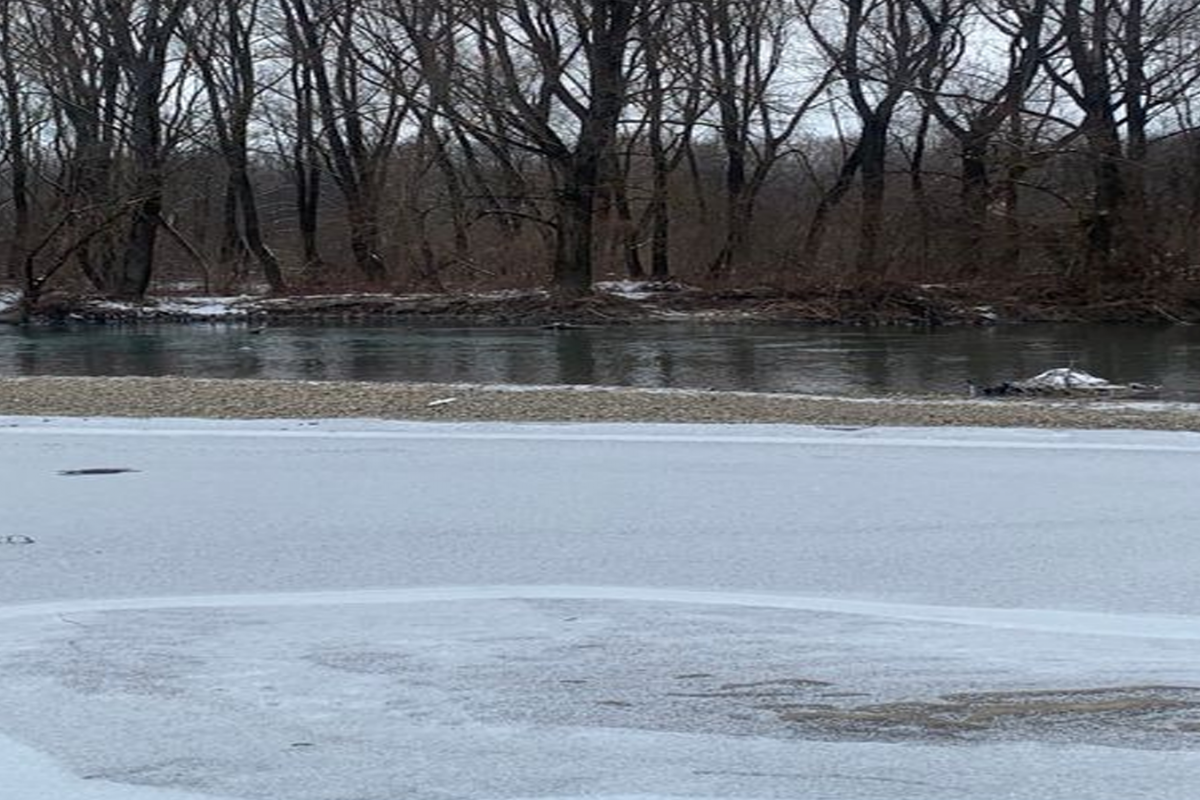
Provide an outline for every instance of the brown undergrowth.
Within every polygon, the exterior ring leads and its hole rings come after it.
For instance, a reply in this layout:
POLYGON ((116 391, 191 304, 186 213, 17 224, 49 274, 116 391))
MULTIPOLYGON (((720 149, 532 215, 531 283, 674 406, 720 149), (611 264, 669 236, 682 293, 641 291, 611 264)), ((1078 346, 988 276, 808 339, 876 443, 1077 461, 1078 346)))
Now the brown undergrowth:
MULTIPOLYGON (((273 296, 246 301, 243 306, 249 318, 270 321, 360 321, 374 319, 399 319, 444 324, 538 326, 584 326, 690 320, 710 322, 934 326, 1031 322, 1084 323, 1194 324, 1200 320, 1200 283, 1172 284, 1154 288, 1114 287, 1088 295, 1060 282, 1027 282, 1017 285, 973 283, 915 284, 881 280, 866 280, 849 283, 818 281, 744 287, 693 287, 671 282, 650 284, 636 297, 599 291, 585 297, 565 298, 537 290, 481 293, 394 294, 383 292, 273 296)), ((98 303, 84 295, 50 295, 38 310, 43 320, 81 319, 91 321, 176 320, 170 313, 157 313, 152 302, 136 309, 98 303)))

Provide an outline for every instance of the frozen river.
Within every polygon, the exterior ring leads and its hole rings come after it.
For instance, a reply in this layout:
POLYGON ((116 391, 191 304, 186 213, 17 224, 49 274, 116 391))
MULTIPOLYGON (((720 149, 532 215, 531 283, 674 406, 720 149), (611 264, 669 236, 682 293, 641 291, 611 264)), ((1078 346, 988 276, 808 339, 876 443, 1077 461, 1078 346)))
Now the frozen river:
POLYGON ((832 798, 1191 798, 1200 775, 1200 609, 1197 474, 1200 434, 672 426, 448 425, 354 422, 6 421, 0 439, 0 738, 0 799, 167 800, 183 797, 343 800, 621 796, 832 798))

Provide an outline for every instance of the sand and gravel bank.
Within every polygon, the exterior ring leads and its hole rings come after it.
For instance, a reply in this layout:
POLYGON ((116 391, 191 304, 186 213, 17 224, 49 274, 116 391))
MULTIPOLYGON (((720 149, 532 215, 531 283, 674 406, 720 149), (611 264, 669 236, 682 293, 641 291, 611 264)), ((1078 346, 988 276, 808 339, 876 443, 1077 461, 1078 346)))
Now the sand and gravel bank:
POLYGON ((620 421, 737 423, 742 422, 864 426, 955 426, 1181 430, 1200 431, 1200 406, 1180 404, 1143 405, 1089 401, 1031 401, 918 398, 860 399, 730 392, 552 387, 527 388, 463 385, 160 378, 25 377, 0 379, 0 415, 237 418, 365 418, 462 421, 616 422, 620 421))

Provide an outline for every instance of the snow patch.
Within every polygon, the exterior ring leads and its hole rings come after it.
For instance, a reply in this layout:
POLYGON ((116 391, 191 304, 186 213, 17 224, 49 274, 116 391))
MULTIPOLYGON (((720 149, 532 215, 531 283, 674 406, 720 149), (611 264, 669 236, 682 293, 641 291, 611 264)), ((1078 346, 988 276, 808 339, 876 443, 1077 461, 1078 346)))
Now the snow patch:
POLYGON ((1093 375, 1084 371, 1071 368, 1055 368, 1043 372, 1031 378, 1018 382, 1022 387, 1031 388, 1040 388, 1064 390, 1083 388, 1098 388, 1115 386, 1110 381, 1093 375))
POLYGON ((656 281, 618 280, 616 281, 604 281, 595 283, 594 288, 600 292, 633 300, 648 300, 665 293, 671 293, 687 291, 690 287, 675 281, 656 281))
POLYGON ((205 319, 236 317, 243 317, 248 314, 246 305, 253 303, 254 298, 246 295, 227 297, 182 297, 160 300, 153 306, 159 313, 205 319))
POLYGON ((86 308, 94 312, 105 312, 126 317, 151 319, 158 318, 181 318, 201 321, 246 318, 258 300, 249 295, 232 296, 193 296, 151 300, 139 302, 130 301, 96 300, 87 303, 86 308))

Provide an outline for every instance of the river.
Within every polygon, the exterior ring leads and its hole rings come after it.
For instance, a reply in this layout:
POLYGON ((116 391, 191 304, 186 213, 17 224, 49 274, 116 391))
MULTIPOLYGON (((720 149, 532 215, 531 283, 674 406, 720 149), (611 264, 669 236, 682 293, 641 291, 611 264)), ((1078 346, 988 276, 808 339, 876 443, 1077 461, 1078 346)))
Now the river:
POLYGON ((965 393, 968 380, 983 385, 1030 376, 1048 368, 1070 365, 1114 381, 1162 384, 1164 398, 1200 400, 1200 326, 1040 325, 923 329, 835 326, 654 324, 553 331, 516 328, 415 327, 400 325, 314 325, 270 328, 258 333, 242 324, 122 324, 49 327, 0 326, 0 375, 179 375, 196 377, 533 384, 578 384, 866 395, 901 393, 965 393))

